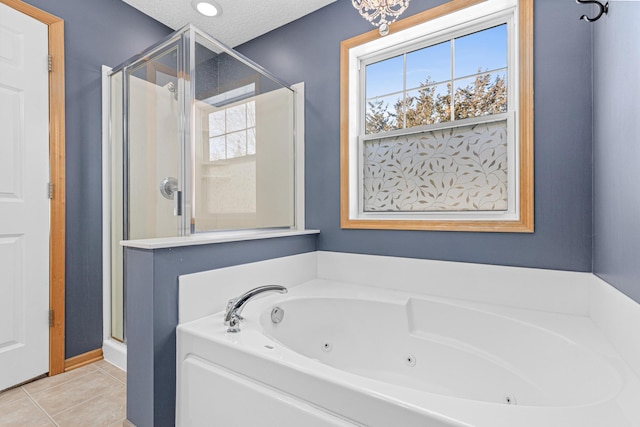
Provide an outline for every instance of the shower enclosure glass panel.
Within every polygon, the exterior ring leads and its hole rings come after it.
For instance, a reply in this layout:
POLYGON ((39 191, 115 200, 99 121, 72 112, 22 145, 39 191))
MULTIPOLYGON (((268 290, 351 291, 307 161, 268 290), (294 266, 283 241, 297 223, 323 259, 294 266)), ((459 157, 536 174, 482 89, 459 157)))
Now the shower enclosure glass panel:
POLYGON ((126 267, 119 241, 126 240, 181 236, 208 231, 295 227, 294 141, 295 97, 292 89, 258 65, 192 26, 187 26, 151 48, 114 69, 110 77, 111 91, 111 211, 112 336, 125 342, 124 304, 123 277, 126 267))
POLYGON ((164 50, 126 70, 128 87, 128 156, 125 160, 127 164, 128 185, 126 194, 128 227, 127 240, 178 236, 180 227, 179 219, 181 183, 179 119, 178 92, 178 43, 173 43, 164 50))
POLYGON ((294 125, 294 92, 261 73, 259 69, 240 60, 234 52, 225 50, 213 40, 200 33, 195 33, 195 67, 191 74, 191 81, 194 98, 193 109, 193 177, 191 213, 191 232, 232 229, 289 227, 294 225, 294 125))

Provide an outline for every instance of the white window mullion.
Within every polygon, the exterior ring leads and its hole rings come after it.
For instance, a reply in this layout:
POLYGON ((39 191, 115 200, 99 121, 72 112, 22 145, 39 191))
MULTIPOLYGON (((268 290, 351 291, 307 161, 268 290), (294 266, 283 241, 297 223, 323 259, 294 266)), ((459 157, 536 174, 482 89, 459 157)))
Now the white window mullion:
POLYGON ((402 104, 403 112, 403 128, 406 129, 407 127, 407 116, 406 112, 407 108, 407 86, 406 82, 407 78, 407 54, 406 51, 403 55, 403 100, 402 104))
POLYGON ((451 77, 450 83, 451 87, 450 91, 450 107, 451 109, 450 114, 450 118, 451 122, 455 121, 455 37, 450 42, 451 77))

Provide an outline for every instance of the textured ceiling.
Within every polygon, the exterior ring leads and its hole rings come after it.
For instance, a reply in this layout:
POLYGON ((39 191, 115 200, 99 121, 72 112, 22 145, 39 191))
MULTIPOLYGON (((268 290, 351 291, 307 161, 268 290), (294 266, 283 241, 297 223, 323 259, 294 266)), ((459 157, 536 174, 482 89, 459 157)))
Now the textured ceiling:
POLYGON ((187 24, 191 23, 208 33, 225 44, 234 47, 297 19, 336 1, 337 0, 214 0, 222 9, 222 14, 215 17, 206 17, 195 11, 191 5, 191 0, 122 0, 151 17, 174 29, 178 29, 187 24))

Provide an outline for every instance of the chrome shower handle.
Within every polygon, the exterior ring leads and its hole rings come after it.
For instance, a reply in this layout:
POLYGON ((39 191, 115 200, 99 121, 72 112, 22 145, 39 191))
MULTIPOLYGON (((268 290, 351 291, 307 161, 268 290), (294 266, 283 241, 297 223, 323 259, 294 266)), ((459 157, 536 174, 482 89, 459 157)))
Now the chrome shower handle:
POLYGON ((161 193, 163 197, 170 200, 174 200, 174 196, 178 188, 178 182, 176 178, 172 177, 165 177, 161 182, 159 188, 161 193))

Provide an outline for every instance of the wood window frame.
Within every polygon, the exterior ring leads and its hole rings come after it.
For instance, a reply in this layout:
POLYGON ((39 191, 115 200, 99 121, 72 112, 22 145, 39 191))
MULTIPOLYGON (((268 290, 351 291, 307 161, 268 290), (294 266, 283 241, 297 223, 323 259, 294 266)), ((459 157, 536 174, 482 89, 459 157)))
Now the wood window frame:
MULTIPOLYGON (((494 232, 507 232, 530 233, 534 232, 534 162, 533 147, 534 143, 533 126, 534 117, 533 92, 533 0, 518 0, 518 46, 519 56, 517 60, 519 68, 519 154, 519 218, 515 220, 441 220, 418 219, 414 220, 398 219, 355 219, 350 217, 350 196, 349 127, 349 50, 382 37, 376 29, 341 42, 340 51, 341 64, 340 75, 340 171, 341 228, 352 229, 434 230, 439 231, 494 232)), ((398 32, 484 2, 488 0, 453 0, 439 6, 409 17, 392 24, 392 32, 398 32)))
POLYGON ((64 20, 18 0, 0 0, 4 4, 48 26, 48 51, 52 61, 52 68, 49 74, 49 141, 50 181, 53 185, 53 193, 50 205, 50 241, 49 254, 50 266, 49 279, 51 319, 50 323, 49 360, 49 377, 65 371, 65 91, 64 68, 64 20))

